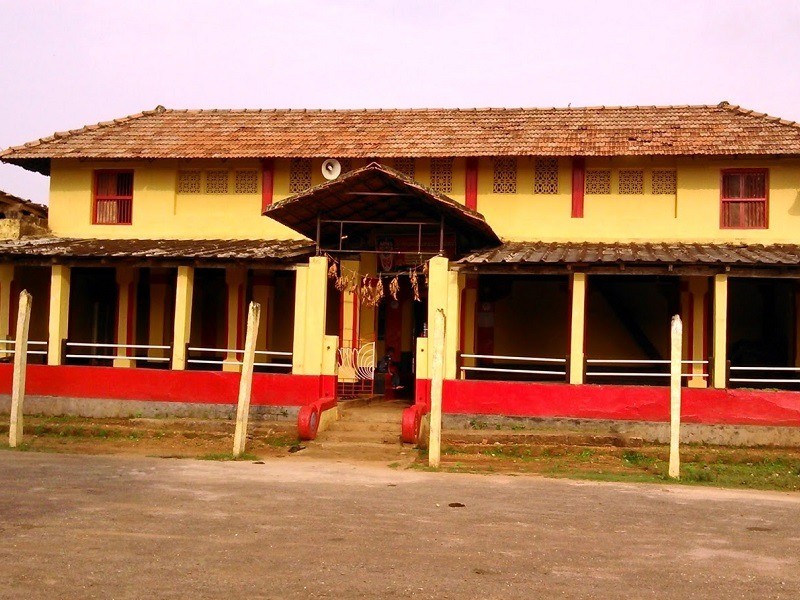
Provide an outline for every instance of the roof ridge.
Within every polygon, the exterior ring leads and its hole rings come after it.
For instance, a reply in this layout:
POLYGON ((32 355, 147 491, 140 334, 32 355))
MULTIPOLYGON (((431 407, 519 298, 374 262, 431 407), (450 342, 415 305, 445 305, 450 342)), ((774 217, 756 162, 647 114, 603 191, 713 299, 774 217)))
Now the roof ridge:
POLYGON ((143 111, 108 121, 103 121, 77 128, 64 131, 57 131, 50 135, 16 146, 12 146, 0 151, 0 158, 19 150, 34 148, 40 145, 58 140, 62 140, 84 132, 121 125, 141 118, 170 111, 159 104, 155 109, 143 111))
POLYGON ((765 120, 771 122, 777 123, 795 128, 800 129, 800 124, 796 121, 791 121, 775 116, 769 115, 768 113, 755 111, 754 109, 748 109, 738 105, 733 105, 726 101, 722 101, 717 106, 718 108, 743 116, 749 116, 765 120))

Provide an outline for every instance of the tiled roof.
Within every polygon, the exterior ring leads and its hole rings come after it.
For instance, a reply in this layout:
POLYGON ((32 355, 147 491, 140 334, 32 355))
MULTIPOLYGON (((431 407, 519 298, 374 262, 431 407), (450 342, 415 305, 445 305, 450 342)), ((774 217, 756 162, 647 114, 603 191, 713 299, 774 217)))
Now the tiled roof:
POLYGON ((723 102, 718 105, 505 109, 276 110, 177 110, 161 108, 59 134, 0 152, 0 159, 45 172, 51 158, 207 158, 314 157, 365 158, 521 155, 564 156, 681 155, 775 155, 800 154, 800 125, 745 109, 723 102))
POLYGON ((82 259, 144 259, 157 261, 176 260, 203 260, 211 262, 241 261, 278 262, 289 262, 294 259, 310 255, 314 246, 305 240, 202 240, 90 239, 62 238, 48 236, 7 241, 0 241, 0 259, 11 257, 36 257, 82 259))
POLYGON ((800 266, 800 245, 784 244, 779 245, 741 244, 663 243, 597 243, 543 242, 507 242, 499 247, 473 253, 458 262, 477 265, 502 264, 534 265, 567 264, 633 264, 749 266, 800 266))
POLYGON ((12 195, 0 190, 0 205, 11 206, 20 213, 42 218, 47 218, 48 210, 47 206, 41 205, 25 199, 12 195))
POLYGON ((467 251, 477 248, 500 244, 500 240, 481 214, 446 196, 424 186, 394 169, 375 163, 371 163, 365 167, 346 173, 337 179, 316 186, 272 205, 264 211, 265 215, 312 239, 316 237, 318 216, 327 221, 357 221, 347 224, 345 231, 328 223, 320 228, 323 248, 328 243, 336 247, 343 232, 351 236, 368 231, 374 227, 369 221, 379 221, 383 223, 424 222, 434 224, 418 231, 416 226, 408 231, 414 236, 433 233, 438 240, 439 224, 443 221, 446 230, 456 235, 459 248, 467 251))

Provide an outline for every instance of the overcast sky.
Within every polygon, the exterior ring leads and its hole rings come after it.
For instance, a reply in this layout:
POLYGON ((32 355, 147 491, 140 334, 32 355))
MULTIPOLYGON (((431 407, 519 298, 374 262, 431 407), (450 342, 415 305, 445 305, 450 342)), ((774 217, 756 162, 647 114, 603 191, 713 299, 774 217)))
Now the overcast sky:
MULTIPOLYGON (((800 122, 800 4, 797 0, 651 1, 416 0, 172 1, 0 0, 0 148, 20 144, 52 133, 153 108, 159 104, 174 108, 299 108, 549 106, 664 104, 714 104, 724 100, 800 122)), ((48 179, 9 165, 0 165, 0 189, 41 202, 47 199, 48 179)))

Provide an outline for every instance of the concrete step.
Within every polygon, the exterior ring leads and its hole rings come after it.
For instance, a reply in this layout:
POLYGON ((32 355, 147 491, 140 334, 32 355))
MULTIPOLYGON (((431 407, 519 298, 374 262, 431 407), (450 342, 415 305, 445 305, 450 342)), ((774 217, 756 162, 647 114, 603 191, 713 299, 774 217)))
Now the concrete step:
POLYGON ((400 432, 401 424, 399 420, 395 422, 363 421, 354 421, 341 419, 333 423, 327 431, 342 431, 371 433, 369 432, 389 434, 400 432))
POLYGON ((340 412, 340 420, 352 422, 373 423, 401 423, 402 419, 402 408, 392 407, 370 407, 359 409, 346 409, 340 412))
POLYGON ((329 430, 320 434, 318 438, 320 442, 327 443, 334 442, 375 443, 384 444, 382 443, 400 444, 400 431, 399 426, 395 431, 391 432, 355 431, 345 431, 329 430))
POLYGON ((352 442, 331 442, 319 439, 313 442, 308 442, 306 449, 294 455, 300 457, 334 459, 338 458, 371 461, 379 461, 389 463, 398 463, 402 466, 406 466, 415 460, 418 452, 410 446, 404 446, 398 443, 352 442))

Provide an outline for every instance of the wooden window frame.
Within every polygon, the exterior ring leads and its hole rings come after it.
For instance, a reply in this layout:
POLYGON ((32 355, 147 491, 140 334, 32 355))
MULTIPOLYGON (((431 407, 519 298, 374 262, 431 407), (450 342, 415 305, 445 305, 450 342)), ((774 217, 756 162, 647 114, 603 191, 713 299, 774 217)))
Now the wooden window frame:
POLYGON ((134 169, 98 169, 93 171, 92 204, 92 224, 97 225, 132 225, 134 188, 134 169), (113 174, 118 176, 120 174, 131 174, 131 192, 130 196, 109 195, 100 197, 98 195, 98 180, 100 176, 107 174, 113 174), (130 208, 129 213, 130 217, 130 221, 118 221, 112 222, 98 221, 98 201, 115 201, 118 203, 127 199, 130 203, 130 208))
POLYGON ((720 190, 720 215, 719 219, 720 229, 739 230, 757 230, 769 228, 769 168, 728 168, 721 169, 719 182, 720 190), (724 180, 726 175, 743 175, 750 173, 760 173, 764 175, 764 198, 724 198, 724 180), (726 225, 724 221, 724 208, 726 203, 732 203, 737 202, 741 203, 745 202, 758 203, 762 204, 764 208, 764 226, 726 225))

